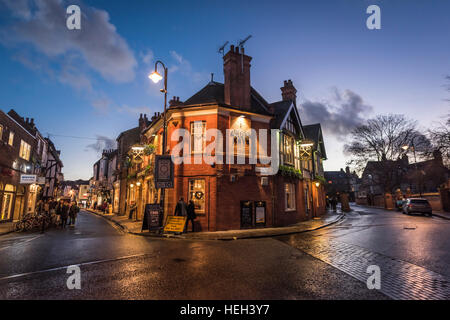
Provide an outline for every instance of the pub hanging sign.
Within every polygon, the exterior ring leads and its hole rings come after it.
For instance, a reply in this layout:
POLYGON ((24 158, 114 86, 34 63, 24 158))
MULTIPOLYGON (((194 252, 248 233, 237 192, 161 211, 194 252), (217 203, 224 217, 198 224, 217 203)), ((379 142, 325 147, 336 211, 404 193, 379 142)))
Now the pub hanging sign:
POLYGON ((174 166, 170 155, 159 155, 155 157, 155 187, 158 189, 165 189, 174 187, 174 166))

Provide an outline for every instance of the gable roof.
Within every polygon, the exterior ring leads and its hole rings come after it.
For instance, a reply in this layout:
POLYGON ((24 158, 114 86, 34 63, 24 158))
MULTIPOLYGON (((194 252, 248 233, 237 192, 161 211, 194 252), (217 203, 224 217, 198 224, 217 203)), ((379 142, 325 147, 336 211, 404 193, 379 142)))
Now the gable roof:
MULTIPOLYGON (((175 106, 178 107, 183 107, 199 105, 212 104, 226 105, 224 97, 224 84, 215 81, 211 81, 204 87, 180 105, 175 106)), ((268 108, 269 105, 265 99, 253 88, 251 88, 251 105, 250 112, 267 115, 271 115, 268 108)))
POLYGON ((314 124, 303 126, 304 134, 305 134, 305 138, 314 142, 316 146, 320 147, 320 150, 323 158, 325 159, 327 158, 323 138, 320 122, 316 124, 314 124))
POLYGON ((279 102, 272 103, 269 105, 272 110, 275 117, 272 123, 272 128, 280 129, 285 119, 288 112, 293 104, 292 101, 277 101, 279 102))
POLYGON ((116 139, 116 141, 118 141, 124 136, 132 136, 133 141, 134 140, 138 140, 140 137, 140 128, 138 127, 137 127, 121 132, 119 135, 116 139))
POLYGON ((184 106, 202 104, 207 104, 211 103, 224 104, 224 85, 215 81, 211 81, 204 87, 188 99, 183 103, 184 106))

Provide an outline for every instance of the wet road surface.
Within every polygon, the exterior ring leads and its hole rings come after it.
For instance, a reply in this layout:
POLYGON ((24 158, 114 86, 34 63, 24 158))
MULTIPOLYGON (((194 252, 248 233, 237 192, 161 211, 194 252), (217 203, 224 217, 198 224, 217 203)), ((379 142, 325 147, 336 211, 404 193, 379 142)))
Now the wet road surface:
POLYGON ((309 254, 314 257, 331 265, 362 281, 368 280, 367 267, 373 265, 379 266, 381 273, 381 292, 395 299, 450 299, 450 221, 435 217, 425 217, 418 215, 404 215, 399 212, 353 206, 355 210, 347 215, 345 220, 329 228, 319 230, 311 233, 280 237, 278 239, 309 254))
POLYGON ((368 289, 364 280, 369 276, 350 272, 323 255, 328 250, 328 256, 347 250, 347 254, 339 256, 341 262, 361 263, 350 259, 349 251, 354 250, 356 245, 373 254, 392 255, 438 275, 448 277, 448 253, 450 223, 436 218, 408 217, 393 218, 380 211, 351 215, 340 224, 311 233, 284 237, 231 241, 194 241, 146 238, 122 233, 102 218, 81 211, 75 229, 51 230, 44 234, 28 233, 12 234, 0 237, 0 299, 382 299, 399 298, 386 292, 368 289), (66 273, 69 265, 79 265, 81 272, 81 290, 68 290, 66 283, 70 275, 66 273), (329 241, 343 242, 351 246, 344 249, 329 241), (403 224, 415 224, 417 229, 402 229, 403 224), (317 250, 317 240, 324 244, 321 250, 317 250), (435 234, 447 232, 447 238, 435 234), (424 249, 438 252, 424 254, 424 249), (416 245, 403 252, 411 243, 416 245), (446 243, 434 243, 438 240, 446 243))

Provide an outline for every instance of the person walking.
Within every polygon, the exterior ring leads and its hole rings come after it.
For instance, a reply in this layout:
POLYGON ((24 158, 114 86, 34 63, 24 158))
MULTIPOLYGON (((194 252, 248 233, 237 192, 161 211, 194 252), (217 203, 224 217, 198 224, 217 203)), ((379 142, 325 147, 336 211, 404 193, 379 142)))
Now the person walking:
POLYGON ((69 226, 75 226, 75 222, 77 217, 77 214, 79 211, 80 210, 76 203, 77 202, 73 202, 70 207, 69 210, 69 218, 70 218, 69 222, 69 226))
POLYGON ((187 216, 187 206, 185 202, 183 197, 180 197, 180 198, 175 208, 174 216, 187 216))
POLYGON ((189 221, 191 222, 192 226, 192 232, 196 232, 194 230, 195 218, 196 220, 195 206, 193 200, 190 200, 188 205, 187 206, 187 214, 186 231, 188 228, 189 221))
POLYGON ((58 211, 61 218, 61 225, 62 229, 65 229, 67 224, 67 220, 69 215, 69 208, 68 203, 61 201, 57 210, 58 211))
POLYGON ((336 196, 333 196, 332 200, 331 201, 332 210, 335 212, 337 211, 337 200, 336 196))

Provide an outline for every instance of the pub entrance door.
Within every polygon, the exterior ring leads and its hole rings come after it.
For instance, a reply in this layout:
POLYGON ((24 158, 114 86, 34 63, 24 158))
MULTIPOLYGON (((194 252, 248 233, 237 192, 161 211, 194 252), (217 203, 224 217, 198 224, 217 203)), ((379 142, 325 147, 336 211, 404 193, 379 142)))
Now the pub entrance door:
POLYGON ((240 209, 241 225, 241 229, 252 228, 253 226, 253 202, 251 201, 241 201, 240 204, 241 204, 240 209))

